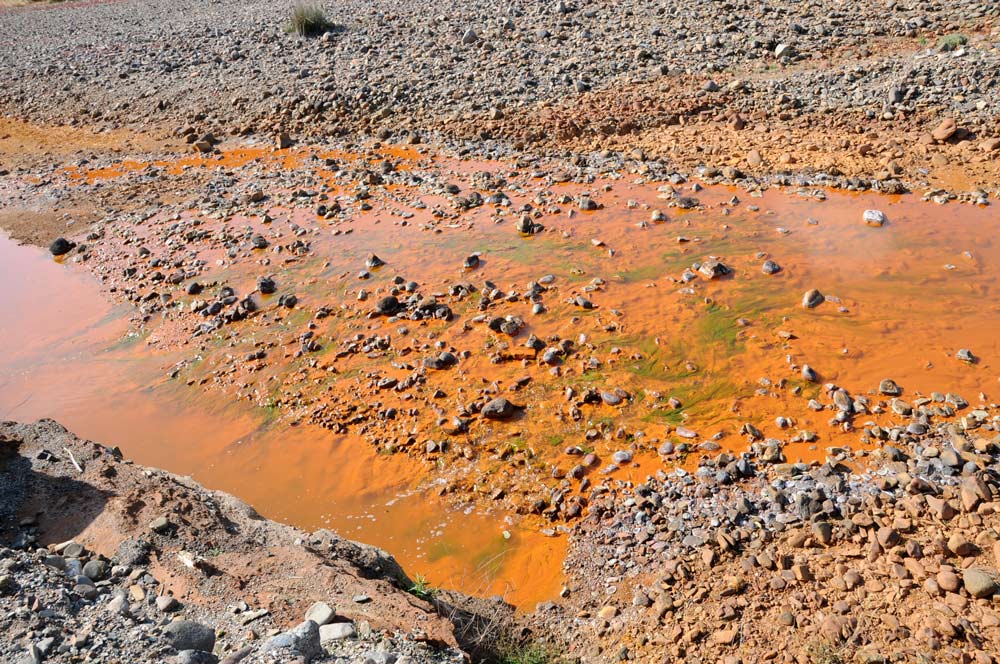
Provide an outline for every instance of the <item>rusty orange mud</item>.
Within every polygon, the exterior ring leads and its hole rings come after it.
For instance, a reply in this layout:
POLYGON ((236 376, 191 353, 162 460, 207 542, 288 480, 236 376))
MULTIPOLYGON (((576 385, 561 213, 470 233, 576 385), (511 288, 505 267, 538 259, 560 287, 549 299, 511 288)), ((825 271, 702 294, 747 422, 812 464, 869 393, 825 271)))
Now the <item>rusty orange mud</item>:
MULTIPOLYGON (((466 192, 479 190, 483 172, 504 180, 511 204, 455 209, 452 197, 403 184, 377 188, 369 208, 331 222, 280 195, 253 213, 215 220, 193 208, 179 216, 284 245, 305 234, 308 252, 226 254, 218 245, 189 246, 207 266, 197 279, 252 294, 260 274, 272 274, 283 292, 294 292, 302 306, 279 308, 274 297, 258 297, 258 309, 232 333, 192 337, 191 296, 180 293, 137 329, 126 322, 128 305, 109 305, 98 284, 77 265, 59 265, 32 249, 0 243, 4 283, 1 331, 11 341, 0 365, 0 413, 5 418, 55 417, 80 434, 119 445, 130 456, 234 493, 269 515, 309 529, 324 527, 390 549, 409 571, 434 583, 481 594, 500 594, 527 608, 558 593, 569 517, 550 508, 555 499, 586 501, 588 484, 568 481, 574 447, 598 459, 586 476, 636 482, 657 471, 694 464, 702 440, 738 454, 747 448, 741 425, 751 423, 767 437, 800 439, 785 448, 790 461, 822 461, 831 447, 869 448, 877 445, 808 406, 831 383, 868 396, 877 408, 865 421, 886 423, 892 415, 877 387, 887 377, 902 385, 905 400, 959 392, 972 404, 991 399, 1000 351, 998 290, 1000 214, 993 208, 935 204, 899 197, 793 188, 754 193, 734 189, 645 183, 635 175, 562 183, 504 163, 473 163, 431 157, 415 149, 385 147, 368 162, 390 159, 413 174, 435 168, 466 192), (450 306, 454 320, 398 320, 372 315, 373 302, 392 291, 397 276, 450 306), (450 432, 452 414, 483 395, 502 395, 526 409, 512 422, 473 421, 467 432, 450 432), (543 314, 520 296, 493 303, 484 317, 475 296, 448 296, 450 288, 466 283, 519 292, 548 275, 543 314), (401 392, 379 387, 411 376, 423 357, 442 348, 467 353, 453 370, 427 372, 417 390, 401 392), (544 340, 571 340, 573 349, 554 369, 523 345, 530 334, 544 340), (527 238, 514 231, 519 209, 531 204, 546 231, 527 238), (391 337, 391 346, 370 352, 344 352, 350 338, 391 337), (512 337, 487 326, 490 316, 518 316, 524 326, 512 337), (591 389, 625 396, 615 405, 574 400, 591 389), (712 279, 694 267, 714 257, 730 270, 712 279), (312 354, 294 352, 305 329, 323 342, 312 354), (890 221, 878 229, 862 222, 864 209, 881 209, 890 221), (692 444, 690 454, 657 454, 667 441, 692 444), (826 295, 819 307, 803 308, 803 294, 813 288, 826 295), (618 469, 610 458, 622 449, 634 453, 633 462, 618 469), (358 278, 372 251, 387 264, 358 278), (599 209, 583 212, 576 203, 583 195, 599 203, 599 209), (676 208, 677 196, 697 197, 696 209, 676 208), (955 358, 960 348, 974 351, 974 364, 955 358), (241 360, 266 347, 267 362, 241 360), (819 375, 815 383, 801 378, 806 363, 819 375), (766 259, 781 265, 776 275, 761 271, 766 259), (479 255, 478 267, 463 269, 465 256, 479 255)), ((277 151, 252 147, 208 155, 120 163, 95 170, 69 166, 60 174, 75 187, 102 186, 116 179, 219 169, 286 170, 326 182, 325 200, 351 206, 354 184, 340 180, 329 163, 357 159, 357 155, 306 148, 277 151)), ((156 244, 169 219, 153 218, 123 244, 110 236, 96 246, 89 268, 106 281, 123 269, 140 243, 156 244)))

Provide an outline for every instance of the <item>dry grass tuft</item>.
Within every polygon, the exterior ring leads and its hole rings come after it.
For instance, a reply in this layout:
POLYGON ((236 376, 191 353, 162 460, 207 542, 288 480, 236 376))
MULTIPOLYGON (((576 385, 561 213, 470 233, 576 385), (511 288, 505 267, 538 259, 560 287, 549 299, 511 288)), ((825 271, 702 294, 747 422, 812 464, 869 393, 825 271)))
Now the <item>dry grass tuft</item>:
POLYGON ((294 8, 288 27, 288 32, 294 32, 302 36, 307 37, 319 35, 331 30, 335 27, 326 17, 320 6, 300 4, 294 8))

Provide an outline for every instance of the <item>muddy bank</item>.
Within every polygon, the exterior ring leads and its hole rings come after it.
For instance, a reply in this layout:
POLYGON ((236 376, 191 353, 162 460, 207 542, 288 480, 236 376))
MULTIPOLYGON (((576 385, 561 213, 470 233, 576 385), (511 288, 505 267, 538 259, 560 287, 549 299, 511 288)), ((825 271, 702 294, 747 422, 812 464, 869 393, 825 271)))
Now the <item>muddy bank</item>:
MULTIPOLYGON (((41 421, 32 425, 5 423, 0 427, 2 458, 0 500, 5 548, 3 558, 5 604, 24 608, 6 613, 4 656, 13 661, 44 640, 45 661, 77 661, 77 657, 149 656, 151 647, 164 659, 184 650, 214 651, 221 659, 249 648, 254 654, 277 649, 281 643, 267 640, 310 616, 323 627, 323 639, 348 656, 360 657, 366 648, 419 661, 463 661, 453 626, 434 606, 408 592, 413 583, 389 554, 321 530, 311 534, 261 518, 252 508, 229 495, 206 490, 193 481, 125 461, 117 450, 77 438, 52 421, 41 421), (170 619, 195 621, 208 627, 188 630, 206 637, 189 647, 180 646, 170 619), (50 588, 66 588, 57 599, 50 588), (39 546, 48 549, 25 557, 39 546)), ((297 648, 310 659, 323 653, 307 650, 320 636, 297 648)), ((209 661, 208 656, 186 654, 175 661, 209 661)), ((260 653, 245 662, 269 659, 260 653)))

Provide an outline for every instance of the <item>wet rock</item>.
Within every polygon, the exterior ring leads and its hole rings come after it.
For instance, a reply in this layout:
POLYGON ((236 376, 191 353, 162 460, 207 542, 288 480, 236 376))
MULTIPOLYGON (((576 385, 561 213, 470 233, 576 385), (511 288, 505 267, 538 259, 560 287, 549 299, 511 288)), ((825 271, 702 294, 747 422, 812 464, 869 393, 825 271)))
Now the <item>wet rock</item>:
POLYGON ((547 348, 542 356, 542 362, 551 366, 559 364, 562 358, 562 350, 555 348, 547 348))
POLYGON ((870 209, 863 212, 863 220, 867 225, 875 227, 883 227, 888 220, 886 215, 882 211, 870 209))
POLYGON ((474 269, 480 265, 480 260, 479 255, 473 254, 466 257, 464 261, 464 268, 469 269, 474 269))
POLYGON ((196 650, 209 652, 213 650, 216 638, 214 629, 203 624, 188 620, 180 620, 169 623, 164 629, 164 633, 171 646, 178 650, 196 650))
POLYGON ((370 254, 366 261, 366 267, 372 269, 380 267, 386 264, 381 258, 374 254, 370 254))
POLYGON ((805 293, 802 299, 802 307, 809 309, 817 307, 825 301, 825 297, 821 292, 816 289, 811 289, 805 293))
POLYGON ((854 409, 853 401, 847 391, 841 388, 834 391, 832 396, 834 404, 839 411, 848 414, 853 413, 854 409))
POLYGON ((613 462, 617 465, 621 465, 626 464, 631 462, 633 457, 632 453, 628 451, 622 450, 614 453, 612 457, 613 462))
POLYGON ((600 394, 602 401, 605 405, 614 406, 620 405, 623 401, 622 396, 616 392, 604 390, 602 390, 600 394))
POLYGON ((528 215, 522 215, 515 227, 518 232, 523 235, 532 235, 538 233, 544 230, 544 226, 536 222, 528 215))
POLYGON ((976 362, 976 358, 972 352, 968 349, 960 349, 956 354, 956 358, 962 361, 971 364, 976 362))
POLYGON ((379 299, 376 304, 376 310, 380 315, 389 316, 395 315, 397 313, 401 310, 402 306, 398 299, 394 296, 386 296, 386 297, 379 299))
POLYGON ((517 409, 511 402, 503 398, 495 398, 486 404, 482 410, 482 414, 486 419, 495 420, 503 420, 510 419, 515 413, 517 409))
POLYGON ((259 277, 257 286, 258 290, 261 294, 267 295, 275 293, 277 289, 276 283, 271 277, 259 277))
POLYGON ((54 256, 61 256, 70 252, 75 245, 64 238, 60 237, 55 240, 50 244, 49 249, 50 253, 54 256))
POLYGON ((879 392, 883 395, 897 397, 902 394, 902 390, 894 380, 886 378, 881 381, 879 387, 879 392))
POLYGON ((779 264, 772 260, 766 260, 762 266, 761 270, 763 274, 769 275, 773 275, 779 273, 782 269, 779 264))
POLYGON ((732 272, 730 268, 714 257, 710 257, 703 262, 699 268, 699 272, 710 279, 718 278, 726 275, 732 272))
POLYGON ((801 374, 803 379, 809 382, 815 383, 819 382, 819 377, 815 370, 811 368, 808 364, 804 364, 801 370, 801 374))

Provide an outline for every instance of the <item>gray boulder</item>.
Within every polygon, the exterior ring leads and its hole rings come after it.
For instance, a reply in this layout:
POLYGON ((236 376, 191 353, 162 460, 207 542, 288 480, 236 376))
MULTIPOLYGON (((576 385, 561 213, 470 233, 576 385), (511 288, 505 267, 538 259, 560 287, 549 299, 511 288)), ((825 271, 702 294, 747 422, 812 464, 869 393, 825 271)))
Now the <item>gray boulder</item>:
POLYGON ((293 629, 273 637, 266 642, 263 649, 265 653, 280 650, 289 650, 301 657, 308 663, 314 659, 322 656, 324 651, 321 646, 319 626, 311 620, 307 620, 293 629))
POLYGON ((214 648, 216 638, 214 629, 197 622, 185 620, 171 622, 164 629, 167 640, 173 648, 179 651, 192 650, 211 652, 214 648))

